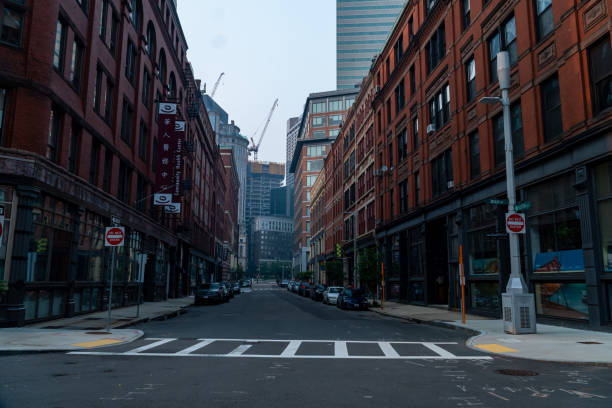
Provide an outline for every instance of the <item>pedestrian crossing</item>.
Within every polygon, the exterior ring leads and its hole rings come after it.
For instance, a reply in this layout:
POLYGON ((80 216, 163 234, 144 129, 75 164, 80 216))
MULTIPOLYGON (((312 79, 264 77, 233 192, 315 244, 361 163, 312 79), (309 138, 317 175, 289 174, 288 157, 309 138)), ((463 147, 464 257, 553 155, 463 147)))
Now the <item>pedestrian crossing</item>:
POLYGON ((485 356, 460 346, 455 342, 362 341, 346 340, 300 340, 258 339, 212 339, 208 338, 192 339, 164 338, 146 338, 135 342, 114 347, 108 351, 75 351, 67 353, 75 355, 125 356, 174 357, 210 357, 235 358, 317 359, 364 359, 397 360, 491 360, 491 356, 485 356))

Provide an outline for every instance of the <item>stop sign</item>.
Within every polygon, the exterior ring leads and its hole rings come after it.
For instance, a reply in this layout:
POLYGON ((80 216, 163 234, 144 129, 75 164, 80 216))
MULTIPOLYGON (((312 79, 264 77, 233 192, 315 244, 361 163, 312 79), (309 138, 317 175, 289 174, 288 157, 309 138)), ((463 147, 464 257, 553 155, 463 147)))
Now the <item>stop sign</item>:
POLYGON ((107 227, 105 235, 105 246, 123 246, 124 242, 125 232, 124 227, 107 227))
POLYGON ((525 215, 520 213, 513 213, 511 214, 506 214, 506 228, 508 233, 525 233, 525 215))

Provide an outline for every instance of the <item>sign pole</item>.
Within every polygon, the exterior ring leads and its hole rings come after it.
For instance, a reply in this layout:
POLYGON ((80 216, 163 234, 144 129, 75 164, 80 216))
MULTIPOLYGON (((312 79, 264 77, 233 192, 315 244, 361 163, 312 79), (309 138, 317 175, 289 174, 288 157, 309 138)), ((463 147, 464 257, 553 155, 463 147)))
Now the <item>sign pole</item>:
POLYGON ((385 293, 385 289, 384 270, 384 262, 381 262, 381 267, 382 285, 382 310, 384 311, 385 293))
POLYGON ((459 263, 460 273, 461 295, 461 301, 462 319, 462 323, 464 324, 466 323, 465 314, 465 298, 464 283, 465 281, 463 267, 463 254, 462 245, 459 245, 459 263))
POLYGON ((111 257, 110 280, 109 292, 108 307, 108 311, 106 331, 110 333, 111 319, 112 294, 113 283, 113 279, 115 263, 115 246, 111 246, 111 257))

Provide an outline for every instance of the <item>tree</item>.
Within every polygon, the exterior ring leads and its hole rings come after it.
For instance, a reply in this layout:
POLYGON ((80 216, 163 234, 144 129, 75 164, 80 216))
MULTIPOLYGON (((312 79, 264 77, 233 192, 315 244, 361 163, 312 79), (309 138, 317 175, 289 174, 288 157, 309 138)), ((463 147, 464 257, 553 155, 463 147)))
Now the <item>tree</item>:
POLYGON ((238 264, 234 271, 234 275, 236 280, 242 280, 244 277, 244 271, 241 265, 239 264, 238 264))
POLYGON ((304 271, 297 274, 296 277, 297 280, 306 281, 311 281, 313 276, 313 275, 312 271, 304 271))
POLYGON ((342 260, 336 259, 325 262, 325 267, 327 279, 327 283, 330 285, 343 285, 344 281, 344 276, 342 260))
POLYGON ((367 248, 358 255, 358 267, 360 280, 363 286, 372 293, 376 292, 376 287, 381 281, 381 275, 378 266, 378 253, 376 248, 367 248))

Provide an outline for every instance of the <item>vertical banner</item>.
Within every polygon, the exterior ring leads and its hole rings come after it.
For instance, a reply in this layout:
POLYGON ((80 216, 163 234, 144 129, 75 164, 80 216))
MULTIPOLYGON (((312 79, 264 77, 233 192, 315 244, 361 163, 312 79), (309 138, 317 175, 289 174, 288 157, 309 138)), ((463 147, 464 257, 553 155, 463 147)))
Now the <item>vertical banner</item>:
POLYGON ((173 194, 175 188, 174 177, 174 163, 176 156, 175 152, 176 150, 175 123, 177 109, 177 105, 173 103, 159 103, 159 113, 158 128, 159 130, 157 148, 156 178, 155 189, 154 193, 161 194, 173 194))
POLYGON ((185 121, 175 121, 174 134, 175 138, 174 163, 174 185, 173 194, 174 198, 178 201, 182 195, 183 165, 182 158, 185 134, 185 121))

